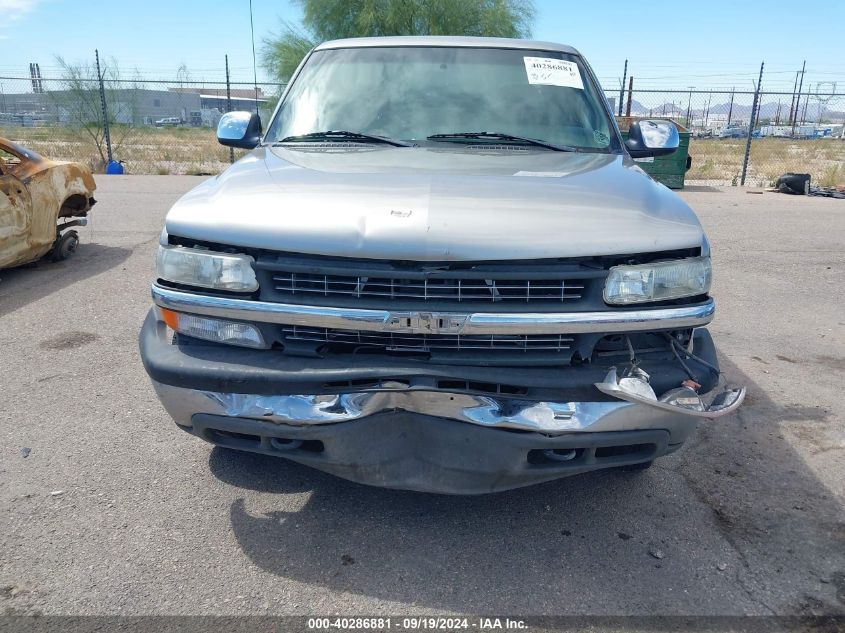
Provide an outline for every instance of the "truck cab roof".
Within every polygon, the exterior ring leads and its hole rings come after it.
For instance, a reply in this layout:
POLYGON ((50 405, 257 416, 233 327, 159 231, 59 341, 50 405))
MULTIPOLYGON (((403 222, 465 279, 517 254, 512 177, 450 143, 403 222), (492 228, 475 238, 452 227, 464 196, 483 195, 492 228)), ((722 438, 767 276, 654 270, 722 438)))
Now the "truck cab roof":
POLYGON ((383 47, 396 47, 400 46, 417 47, 421 46, 444 47, 493 48, 555 51, 569 54, 580 55, 576 49, 570 46, 552 42, 505 38, 452 36, 392 36, 390 37, 372 37, 341 39, 325 42, 315 47, 315 51, 331 49, 350 48, 383 47))

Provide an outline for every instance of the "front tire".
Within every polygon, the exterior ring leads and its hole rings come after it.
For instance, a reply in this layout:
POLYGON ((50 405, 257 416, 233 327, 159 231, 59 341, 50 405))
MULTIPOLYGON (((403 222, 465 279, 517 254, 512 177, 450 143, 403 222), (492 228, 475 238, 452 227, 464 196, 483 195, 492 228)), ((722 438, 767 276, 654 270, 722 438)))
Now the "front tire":
POLYGON ((77 232, 73 230, 69 230, 58 237, 51 250, 51 261, 56 262, 63 261, 75 252, 79 242, 79 237, 77 232))

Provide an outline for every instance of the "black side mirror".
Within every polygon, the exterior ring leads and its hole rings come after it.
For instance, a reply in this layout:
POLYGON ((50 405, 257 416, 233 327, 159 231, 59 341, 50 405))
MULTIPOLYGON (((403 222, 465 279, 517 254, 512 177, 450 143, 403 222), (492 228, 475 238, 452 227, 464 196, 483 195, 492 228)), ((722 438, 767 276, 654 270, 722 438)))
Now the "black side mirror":
POLYGON ((256 112, 237 111, 224 114, 219 121, 217 129, 217 138, 219 143, 226 146, 247 149, 254 149, 260 141, 262 132, 260 117, 256 112))
POLYGON ((644 120, 631 123, 628 132, 628 137, 625 143, 626 149, 632 158, 656 157, 673 153, 679 148, 680 139, 677 127, 671 121, 655 120, 644 120))

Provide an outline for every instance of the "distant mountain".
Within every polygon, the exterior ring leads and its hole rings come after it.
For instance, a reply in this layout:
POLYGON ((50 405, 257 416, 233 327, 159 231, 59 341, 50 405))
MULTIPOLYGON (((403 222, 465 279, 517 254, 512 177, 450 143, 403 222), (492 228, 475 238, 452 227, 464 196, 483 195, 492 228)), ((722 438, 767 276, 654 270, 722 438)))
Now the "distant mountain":
MULTIPOLYGON (((686 116, 686 107, 680 102, 665 102, 650 108, 634 98, 631 110, 633 116, 663 116, 664 112, 668 115, 674 110, 677 115, 686 116)), ((737 103, 732 104, 727 103, 711 104, 709 114, 726 115, 731 112, 733 118, 747 121, 751 112, 751 106, 737 103)), ((778 102, 767 102, 760 105, 759 117, 766 119, 775 119, 778 111, 778 102)), ((822 105, 811 98, 806 111, 806 119, 813 121, 817 119, 822 105)), ((839 122, 845 121, 845 112, 828 107, 824 107, 824 118, 839 122)), ((790 103, 781 101, 780 106, 780 120, 789 118, 790 103)), ((696 118, 704 116, 704 108, 692 108, 691 115, 696 118)), ((804 111, 804 102, 802 101, 800 113, 804 111)))

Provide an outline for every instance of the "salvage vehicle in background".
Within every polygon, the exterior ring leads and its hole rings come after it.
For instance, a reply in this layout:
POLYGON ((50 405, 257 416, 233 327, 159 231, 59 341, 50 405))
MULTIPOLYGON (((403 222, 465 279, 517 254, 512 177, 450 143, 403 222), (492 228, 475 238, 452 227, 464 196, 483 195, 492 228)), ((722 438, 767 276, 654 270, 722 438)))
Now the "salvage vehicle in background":
POLYGON ((678 131, 670 121, 634 122, 624 143, 590 67, 574 48, 551 43, 487 38, 395 37, 322 43, 305 58, 281 99, 265 135, 255 113, 224 114, 217 130, 221 144, 253 150, 223 173, 197 186, 171 207, 161 236, 151 310, 140 333, 141 356, 160 400, 181 429, 223 447, 276 455, 365 484, 442 493, 487 493, 609 467, 642 468, 684 444, 699 420, 723 416, 741 405, 745 388, 717 390, 721 378, 713 342, 705 327, 714 317, 709 243, 695 214, 678 196, 649 177, 633 159, 670 154, 680 145, 678 131))
POLYGON ((96 202, 93 196, 96 185, 91 172, 86 166, 72 162, 52 161, 7 139, 0 138, 0 268, 22 265, 49 255, 55 262, 64 259, 74 251, 78 243, 78 234, 72 227, 86 225, 88 212, 96 202))
POLYGON ((748 131, 747 127, 730 126, 732 127, 726 127, 721 130, 719 134, 719 138, 746 138, 748 131))

